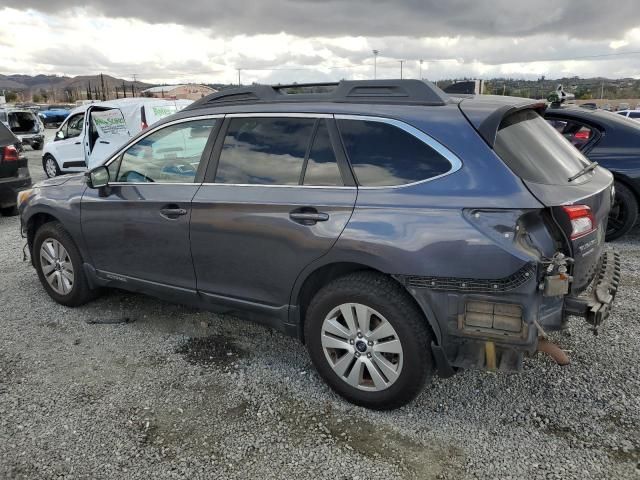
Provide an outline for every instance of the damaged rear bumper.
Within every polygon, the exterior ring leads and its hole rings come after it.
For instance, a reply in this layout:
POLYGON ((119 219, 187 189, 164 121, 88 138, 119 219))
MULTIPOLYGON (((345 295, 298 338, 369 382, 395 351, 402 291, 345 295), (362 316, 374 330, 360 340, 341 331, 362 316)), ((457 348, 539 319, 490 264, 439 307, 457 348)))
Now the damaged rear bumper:
POLYGON ((596 328, 604 322, 609 316, 618 288, 620 280, 620 257, 619 253, 611 251, 605 251, 601 258, 591 287, 585 295, 579 296, 569 296, 565 297, 564 306, 564 313, 565 317, 571 315, 582 317, 590 324, 596 328))

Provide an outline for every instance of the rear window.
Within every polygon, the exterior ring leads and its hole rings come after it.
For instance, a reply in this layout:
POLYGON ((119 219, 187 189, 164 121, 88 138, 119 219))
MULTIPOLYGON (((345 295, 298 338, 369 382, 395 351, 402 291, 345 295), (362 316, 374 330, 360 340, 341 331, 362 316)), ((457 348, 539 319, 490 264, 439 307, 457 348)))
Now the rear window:
MULTIPOLYGON (((547 123, 538 113, 532 110, 524 110, 513 114, 504 119, 498 131, 494 148, 496 152, 515 174, 525 180, 537 183, 555 185, 569 184, 568 179, 573 176, 590 163, 581 153, 552 126, 547 123)), ((573 181, 572 184, 587 182, 590 175, 585 175, 573 181)))

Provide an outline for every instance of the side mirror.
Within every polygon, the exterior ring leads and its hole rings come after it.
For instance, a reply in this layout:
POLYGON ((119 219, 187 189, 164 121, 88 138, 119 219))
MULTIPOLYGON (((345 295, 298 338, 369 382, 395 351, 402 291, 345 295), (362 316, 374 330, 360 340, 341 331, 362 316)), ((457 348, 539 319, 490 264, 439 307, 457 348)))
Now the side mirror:
POLYGON ((97 189, 102 188, 107 186, 110 178, 108 168, 105 166, 99 166, 86 173, 87 179, 87 183, 90 188, 97 189))
POLYGON ((64 132, 61 130, 60 130, 56 132, 56 140, 63 140, 65 137, 64 132))

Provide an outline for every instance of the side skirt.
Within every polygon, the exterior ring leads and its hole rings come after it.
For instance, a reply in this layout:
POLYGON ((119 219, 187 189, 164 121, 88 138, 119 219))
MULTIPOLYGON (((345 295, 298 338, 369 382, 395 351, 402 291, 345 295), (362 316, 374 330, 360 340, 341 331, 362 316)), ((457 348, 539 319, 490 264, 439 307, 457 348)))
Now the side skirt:
POLYGON ((85 262, 84 267, 91 288, 107 287, 120 289, 152 296, 162 300, 186 305, 219 314, 230 315, 264 325, 291 336, 297 337, 299 333, 287 324, 290 305, 275 306, 263 304, 241 299, 223 296, 191 289, 182 288, 128 276, 97 270, 85 262))

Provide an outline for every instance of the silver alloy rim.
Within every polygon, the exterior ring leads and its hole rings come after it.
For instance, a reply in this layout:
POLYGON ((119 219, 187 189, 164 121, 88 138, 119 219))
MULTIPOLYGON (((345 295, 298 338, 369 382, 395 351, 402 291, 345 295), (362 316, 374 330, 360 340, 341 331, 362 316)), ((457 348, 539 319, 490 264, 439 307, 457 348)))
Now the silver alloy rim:
POLYGON ((353 387, 364 391, 382 391, 394 384, 401 374, 403 362, 403 349, 399 338, 393 326, 380 313, 365 305, 356 303, 347 303, 334 308, 326 317, 323 323, 321 333, 321 342, 325 356, 333 370, 341 379, 353 387))
POLYGON ((61 295, 66 295, 70 293, 73 288, 74 280, 74 271, 72 263, 67 251, 63 245, 57 239, 49 238, 42 243, 40 250, 40 258, 41 268, 45 278, 50 287, 57 293, 61 295))
POLYGON ((49 157, 46 161, 46 171, 49 178, 52 178, 56 176, 56 169, 55 160, 49 157))

